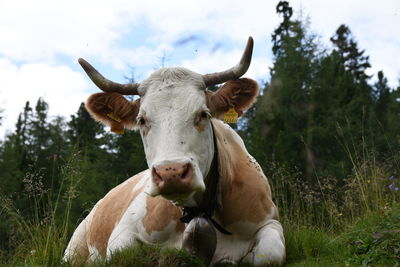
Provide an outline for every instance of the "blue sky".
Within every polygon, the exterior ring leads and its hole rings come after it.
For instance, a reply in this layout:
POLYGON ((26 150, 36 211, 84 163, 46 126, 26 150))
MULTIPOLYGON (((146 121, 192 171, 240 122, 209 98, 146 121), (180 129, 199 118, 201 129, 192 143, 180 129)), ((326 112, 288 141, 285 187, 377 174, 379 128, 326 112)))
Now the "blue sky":
MULTIPOLYGON (((271 34, 281 20, 274 11, 278 1, 264 0, 235 1, 231 0, 178 1, 86 0, 0 0, 0 108, 5 109, 3 123, 0 127, 0 140, 7 131, 13 130, 18 115, 27 100, 35 103, 40 96, 50 104, 50 116, 60 115, 69 117, 90 94, 97 91, 77 64, 77 58, 84 57, 107 77, 118 82, 125 82, 124 76, 131 76, 132 70, 139 81, 164 63, 165 66, 183 66, 200 73, 220 71, 233 66, 239 59, 248 36, 254 36, 255 44, 252 64, 246 76, 261 81, 268 79, 269 69, 272 65, 271 34)), ((398 57, 400 45, 400 0, 338 0, 332 1, 310 0, 289 1, 294 8, 297 16, 310 17, 310 29, 320 36, 321 42, 326 48, 330 47, 329 39, 340 24, 345 23, 351 28, 360 48, 365 49, 373 67, 368 73, 373 74, 382 69, 392 86, 397 86, 400 75, 400 61, 398 57)))

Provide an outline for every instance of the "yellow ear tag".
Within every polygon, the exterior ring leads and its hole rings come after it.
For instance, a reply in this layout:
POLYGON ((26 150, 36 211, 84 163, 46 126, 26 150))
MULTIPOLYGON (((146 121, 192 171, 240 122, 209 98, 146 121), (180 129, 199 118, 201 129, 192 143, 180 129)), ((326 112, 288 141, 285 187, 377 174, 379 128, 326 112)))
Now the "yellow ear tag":
POLYGON ((119 117, 112 113, 108 113, 107 116, 113 120, 117 122, 121 122, 122 121, 119 117))
POLYGON ((119 117, 112 113, 108 113, 107 116, 114 121, 116 121, 111 123, 111 128, 110 130, 115 133, 120 134, 124 134, 124 128, 121 123, 122 121, 119 117), (118 124, 116 123, 114 122, 118 122, 118 124))
POLYGON ((234 107, 232 107, 225 113, 224 118, 224 122, 227 123, 237 123, 238 115, 238 114, 234 109, 234 107))

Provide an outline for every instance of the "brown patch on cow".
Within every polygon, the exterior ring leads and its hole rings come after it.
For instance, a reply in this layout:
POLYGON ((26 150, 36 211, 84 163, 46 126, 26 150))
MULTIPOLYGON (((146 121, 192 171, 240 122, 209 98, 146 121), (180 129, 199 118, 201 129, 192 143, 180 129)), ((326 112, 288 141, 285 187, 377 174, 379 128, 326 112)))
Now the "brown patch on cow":
POLYGON ((185 224, 183 223, 179 220, 177 220, 176 229, 177 232, 183 233, 185 229, 185 224))
MULTIPOLYGON (((221 220, 224 225, 229 225, 235 222, 242 221, 249 221, 254 223, 258 223, 264 220, 268 214, 271 214, 272 208, 274 205, 271 198, 270 188, 266 179, 260 176, 255 168, 247 166, 246 162, 247 158, 243 155, 240 155, 237 159, 236 165, 234 169, 234 176, 231 185, 226 187, 222 188, 222 197, 223 213, 221 217, 221 220)), ((240 153, 240 150, 236 147, 236 153, 240 153)))
POLYGON ((86 107, 87 109, 93 117, 93 118, 102 123, 109 126, 116 131, 122 131, 124 127, 131 128, 136 124, 136 117, 138 113, 140 105, 140 98, 133 102, 129 101, 121 95, 117 93, 96 93, 89 97, 86 103, 86 107))
POLYGON ((181 209, 174 205, 169 201, 160 196, 154 197, 148 197, 146 201, 146 209, 147 211, 145 217, 141 220, 148 235, 150 235, 154 231, 161 231, 165 229, 169 224, 173 220, 177 221, 176 230, 180 232, 183 232, 185 225, 179 220, 182 215, 181 209))
POLYGON ((228 111, 230 107, 233 107, 240 117, 243 113, 243 112, 250 108, 255 101, 257 96, 259 92, 259 88, 257 82, 251 79, 245 78, 240 78, 242 79, 233 80, 226 82, 218 91, 214 92, 210 91, 206 91, 206 97, 207 105, 211 111, 214 117, 220 118, 228 111))
POLYGON ((133 189, 140 180, 143 179, 144 173, 143 172, 131 178, 126 182, 117 186, 108 193, 101 201, 97 207, 89 226, 88 235, 88 244, 95 247, 103 257, 106 255, 107 244, 110 236, 115 227, 131 203, 138 195, 142 191, 143 187, 133 191, 133 189))
POLYGON ((76 266, 78 266, 78 264, 84 263, 88 257, 89 255, 89 250, 87 246, 87 245, 83 247, 81 251, 79 251, 78 256, 72 261, 76 263, 76 266))
POLYGON ((206 125, 204 124, 202 124, 198 123, 200 124, 195 124, 195 129, 199 132, 203 132, 205 129, 206 125))
POLYGON ((205 129, 207 125, 207 123, 205 123, 205 120, 208 120, 211 116, 211 115, 208 110, 199 110, 195 115, 194 126, 198 132, 203 132, 205 129), (205 113, 206 117, 203 116, 205 113))
POLYGON ((271 191, 267 180, 257 162, 249 156, 243 144, 238 142, 240 138, 233 135, 234 133, 221 122, 213 119, 215 132, 218 142, 219 164, 220 169, 221 183, 222 204, 223 208, 219 215, 222 224, 226 226, 239 221, 249 221, 256 224, 262 222, 268 215, 277 216, 277 210, 271 198, 271 191))

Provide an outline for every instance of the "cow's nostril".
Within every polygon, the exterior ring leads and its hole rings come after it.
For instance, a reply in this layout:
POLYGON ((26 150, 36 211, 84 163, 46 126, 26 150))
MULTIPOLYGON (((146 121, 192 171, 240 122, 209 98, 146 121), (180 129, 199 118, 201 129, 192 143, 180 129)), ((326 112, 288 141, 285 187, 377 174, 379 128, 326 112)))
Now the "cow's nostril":
POLYGON ((163 180, 162 176, 158 173, 156 168, 153 168, 152 170, 152 174, 153 180, 157 185, 162 182, 163 182, 163 180))
POLYGON ((188 164, 184 165, 183 168, 183 172, 181 176, 181 179, 184 179, 188 177, 189 175, 190 170, 191 172, 191 166, 189 162, 188 164))

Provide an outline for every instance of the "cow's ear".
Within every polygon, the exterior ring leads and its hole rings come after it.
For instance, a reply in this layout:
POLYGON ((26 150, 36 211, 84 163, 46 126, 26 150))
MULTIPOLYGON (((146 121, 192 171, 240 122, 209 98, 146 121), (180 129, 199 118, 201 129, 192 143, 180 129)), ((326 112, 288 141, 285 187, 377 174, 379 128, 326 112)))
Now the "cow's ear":
POLYGON ((124 128, 134 128, 136 121, 136 117, 138 113, 140 105, 140 98, 133 102, 128 101, 127 99, 120 94, 116 93, 96 93, 89 97, 86 103, 86 107, 89 112, 93 117, 93 118, 102 123, 111 127, 111 131, 122 134, 124 132, 124 128))
POLYGON ((226 82, 217 92, 206 91, 207 105, 211 111, 211 112, 214 117, 221 118, 228 111, 230 107, 234 107, 234 108, 240 117, 243 113, 243 112, 250 108, 254 102, 259 92, 259 88, 257 82, 251 79, 245 78, 240 78, 242 79, 233 80, 226 82))

